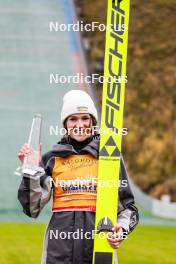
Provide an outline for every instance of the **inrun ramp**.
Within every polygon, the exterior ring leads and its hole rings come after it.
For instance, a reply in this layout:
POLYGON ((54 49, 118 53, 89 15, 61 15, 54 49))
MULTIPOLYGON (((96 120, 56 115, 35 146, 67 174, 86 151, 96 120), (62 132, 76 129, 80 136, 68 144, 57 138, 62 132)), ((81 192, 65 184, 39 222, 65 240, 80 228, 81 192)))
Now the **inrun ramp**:
MULTIPOLYGON (((22 209, 17 199, 17 191, 21 178, 13 174, 19 163, 17 157, 18 151, 22 144, 27 142, 28 137, 33 116, 36 113, 41 113, 43 117, 42 142, 43 142, 43 153, 51 149, 51 146, 59 140, 60 136, 50 132, 51 125, 53 128, 60 127, 60 109, 62 102, 63 95, 70 89, 79 89, 78 85, 73 83, 63 84, 50 84, 49 79, 50 73, 58 73, 61 75, 71 76, 80 71, 84 63, 80 60, 81 56, 77 37, 74 32, 63 31, 61 32, 50 32, 49 25, 51 21, 56 22, 60 24, 73 22, 73 11, 71 1, 67 0, 40 0, 36 1, 30 0, 0 0, 0 26, 1 30, 0 37, 0 108, 1 134, 0 138, 1 144, 0 169, 0 220, 3 221, 32 221, 22 213, 22 209)), ((39 218, 39 220, 44 218, 50 207, 48 205, 48 210, 44 209, 39 218)))

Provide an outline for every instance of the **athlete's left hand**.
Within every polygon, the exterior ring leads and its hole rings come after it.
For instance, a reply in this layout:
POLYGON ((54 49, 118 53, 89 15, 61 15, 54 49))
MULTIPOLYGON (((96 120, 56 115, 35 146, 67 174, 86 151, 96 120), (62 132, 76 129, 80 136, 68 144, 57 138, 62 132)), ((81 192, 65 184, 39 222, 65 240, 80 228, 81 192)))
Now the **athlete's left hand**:
POLYGON ((118 224, 114 224, 116 225, 112 228, 112 232, 108 232, 108 241, 112 248, 116 249, 119 248, 121 241, 122 243, 123 232, 122 227, 118 224))

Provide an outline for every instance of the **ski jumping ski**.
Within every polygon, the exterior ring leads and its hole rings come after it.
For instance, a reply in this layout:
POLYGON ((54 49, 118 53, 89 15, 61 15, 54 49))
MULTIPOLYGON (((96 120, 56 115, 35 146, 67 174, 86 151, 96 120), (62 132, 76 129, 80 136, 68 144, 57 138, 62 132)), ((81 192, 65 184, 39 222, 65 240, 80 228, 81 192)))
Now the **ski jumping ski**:
POLYGON ((114 264, 116 261, 116 251, 109 244, 106 238, 102 239, 100 235, 103 232, 107 232, 112 230, 112 228, 117 221, 118 191, 119 176, 120 172, 121 147, 122 135, 117 132, 122 131, 125 89, 125 83, 123 79, 126 74, 127 46, 128 38, 129 11, 130 7, 130 0, 124 0, 118 1, 112 0, 108 0, 107 24, 104 69, 104 73, 105 81, 103 85, 102 110, 101 123, 101 128, 109 132, 101 134, 100 145, 98 182, 106 182, 110 180, 117 183, 114 187, 108 187, 104 183, 105 187, 100 187, 98 184, 96 207, 95 236, 94 241, 93 264, 114 264))

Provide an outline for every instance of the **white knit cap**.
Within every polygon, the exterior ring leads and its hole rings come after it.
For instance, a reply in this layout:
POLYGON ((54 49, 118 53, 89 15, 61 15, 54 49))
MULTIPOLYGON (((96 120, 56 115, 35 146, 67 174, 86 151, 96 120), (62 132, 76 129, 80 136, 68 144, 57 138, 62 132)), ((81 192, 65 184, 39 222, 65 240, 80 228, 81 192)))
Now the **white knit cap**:
POLYGON ((69 116, 73 114, 83 113, 87 113, 92 115, 95 119, 97 123, 98 116, 97 115, 97 111, 95 107, 94 103, 90 96, 85 91, 79 90, 71 90, 64 95, 63 100, 63 104, 61 112, 61 121, 63 125, 65 120, 68 116, 69 116))

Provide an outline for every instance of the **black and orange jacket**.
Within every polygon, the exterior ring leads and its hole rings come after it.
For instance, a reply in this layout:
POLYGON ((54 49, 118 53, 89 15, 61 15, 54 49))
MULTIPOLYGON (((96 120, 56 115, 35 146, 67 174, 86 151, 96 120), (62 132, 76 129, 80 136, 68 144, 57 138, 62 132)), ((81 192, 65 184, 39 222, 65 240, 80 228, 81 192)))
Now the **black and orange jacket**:
MULTIPOLYGON (((33 177, 29 177, 29 175, 24 175, 18 191, 18 198, 23 207, 24 213, 31 217, 36 218, 45 205, 50 199, 51 195, 53 195, 53 204, 52 211, 55 213, 62 213, 70 211, 74 212, 79 211, 94 213, 96 210, 97 171, 98 167, 99 143, 99 136, 97 135, 81 143, 75 144, 75 141, 70 139, 69 137, 63 137, 60 142, 53 146, 52 150, 43 155, 41 165, 44 169, 44 173, 39 173, 33 177)), ((123 159, 121 156, 121 164, 120 181, 121 183, 119 189, 119 200, 117 214, 118 223, 120 223, 125 230, 131 231, 138 222, 138 211, 134 204, 134 198, 129 185, 127 173, 123 159)))

